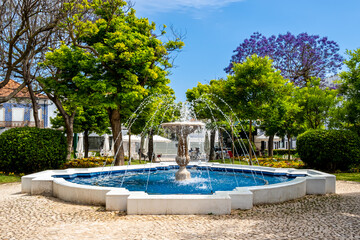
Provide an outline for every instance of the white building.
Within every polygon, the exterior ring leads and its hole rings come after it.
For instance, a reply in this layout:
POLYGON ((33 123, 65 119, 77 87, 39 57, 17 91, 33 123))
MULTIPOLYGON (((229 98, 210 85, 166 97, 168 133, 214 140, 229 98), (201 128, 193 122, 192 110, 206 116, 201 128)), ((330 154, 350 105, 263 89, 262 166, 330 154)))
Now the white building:
MULTIPOLYGON (((34 121, 32 105, 29 92, 26 87, 21 91, 15 95, 16 96, 8 101, 8 102, 0 104, 0 129, 3 131, 10 128, 26 126, 35 126, 35 121, 34 121)), ((46 95, 40 94, 36 94, 36 100, 38 104, 38 113, 40 121, 40 127, 45 128, 50 127, 49 122, 50 124, 49 109, 50 102, 46 95)), ((6 97, 17 88, 20 84, 10 79, 9 83, 0 89, 0 97, 6 97)))

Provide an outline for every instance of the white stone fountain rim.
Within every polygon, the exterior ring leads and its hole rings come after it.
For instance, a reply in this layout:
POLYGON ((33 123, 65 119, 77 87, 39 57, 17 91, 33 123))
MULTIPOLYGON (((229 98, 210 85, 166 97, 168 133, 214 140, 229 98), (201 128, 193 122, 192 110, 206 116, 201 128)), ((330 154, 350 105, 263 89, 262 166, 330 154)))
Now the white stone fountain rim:
POLYGON ((250 209, 254 204, 273 203, 277 203, 301 197, 307 194, 320 194, 335 193, 335 176, 315 170, 307 169, 289 169, 252 166, 206 163, 196 164, 197 166, 230 169, 240 169, 257 172, 261 171, 270 174, 278 175, 301 176, 304 177, 297 177, 293 180, 281 183, 251 187, 241 187, 237 188, 232 191, 218 191, 211 195, 193 195, 189 194, 183 195, 150 195, 141 191, 129 191, 124 188, 102 187, 78 184, 67 181, 64 178, 52 177, 56 175, 96 175, 102 172, 112 171, 153 169, 174 166, 177 164, 167 163, 97 168, 69 169, 63 170, 50 170, 28 175, 22 177, 22 192, 33 194, 47 194, 67 201, 84 204, 99 205, 105 205, 107 210, 127 211, 128 214, 205 214, 209 213, 218 214, 229 214, 232 209, 250 209))

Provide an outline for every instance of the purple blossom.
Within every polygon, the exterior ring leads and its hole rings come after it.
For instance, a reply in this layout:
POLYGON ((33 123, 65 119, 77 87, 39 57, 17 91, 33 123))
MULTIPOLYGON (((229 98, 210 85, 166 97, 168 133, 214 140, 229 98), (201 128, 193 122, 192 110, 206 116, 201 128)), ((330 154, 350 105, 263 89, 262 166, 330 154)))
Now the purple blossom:
POLYGON ((277 36, 273 35, 268 38, 257 32, 255 32, 249 39, 245 39, 234 51, 235 55, 232 56, 230 65, 224 69, 227 73, 232 73, 233 63, 243 62, 248 56, 255 54, 262 57, 269 56, 273 61, 273 66, 281 71, 282 76, 290 80, 299 86, 304 86, 311 77, 318 77, 323 79, 326 75, 331 73, 336 74, 338 69, 340 68, 344 59, 339 53, 339 46, 336 42, 328 40, 327 37, 320 38, 318 35, 309 35, 306 33, 302 33, 296 36, 292 35, 290 32, 277 36))

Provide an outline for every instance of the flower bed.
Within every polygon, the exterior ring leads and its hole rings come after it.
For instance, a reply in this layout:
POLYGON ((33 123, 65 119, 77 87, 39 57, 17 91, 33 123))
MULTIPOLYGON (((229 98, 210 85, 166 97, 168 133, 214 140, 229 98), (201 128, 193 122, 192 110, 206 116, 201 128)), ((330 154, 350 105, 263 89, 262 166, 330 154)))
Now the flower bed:
POLYGON ((261 166, 273 167, 278 168, 300 168, 304 167, 304 163, 300 160, 289 160, 270 158, 258 158, 259 164, 261 166))
POLYGON ((62 168, 64 169, 69 168, 83 168, 100 167, 108 165, 112 163, 114 159, 113 158, 99 157, 91 157, 89 158, 73 159, 63 164, 62 168))
MULTIPOLYGON (((69 168, 85 168, 98 167, 102 167, 107 165, 111 165, 113 163, 114 159, 113 157, 91 157, 89 158, 73 159, 63 164, 62 168, 64 169, 69 168)), ((128 162, 128 158, 126 157, 125 157, 125 164, 127 160, 128 162)))

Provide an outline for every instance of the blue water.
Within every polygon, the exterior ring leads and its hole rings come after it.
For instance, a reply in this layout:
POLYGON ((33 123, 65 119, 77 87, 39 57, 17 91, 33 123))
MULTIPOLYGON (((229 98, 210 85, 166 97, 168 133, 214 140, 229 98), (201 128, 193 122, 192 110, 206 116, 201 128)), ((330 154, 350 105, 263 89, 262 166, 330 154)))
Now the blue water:
POLYGON ((123 187, 131 191, 145 191, 149 194, 210 194, 216 191, 231 191, 238 187, 251 186, 255 186, 285 182, 294 179, 286 176, 275 176, 237 172, 229 171, 208 171, 204 170, 188 169, 191 174, 191 179, 183 181, 175 181, 175 174, 177 169, 173 169, 169 170, 159 170, 148 173, 148 171, 140 172, 115 173, 109 174, 99 175, 91 177, 78 177, 66 179, 66 180, 74 183, 98 186, 111 187, 123 187), (148 185, 146 188, 148 177, 149 179, 148 185))

